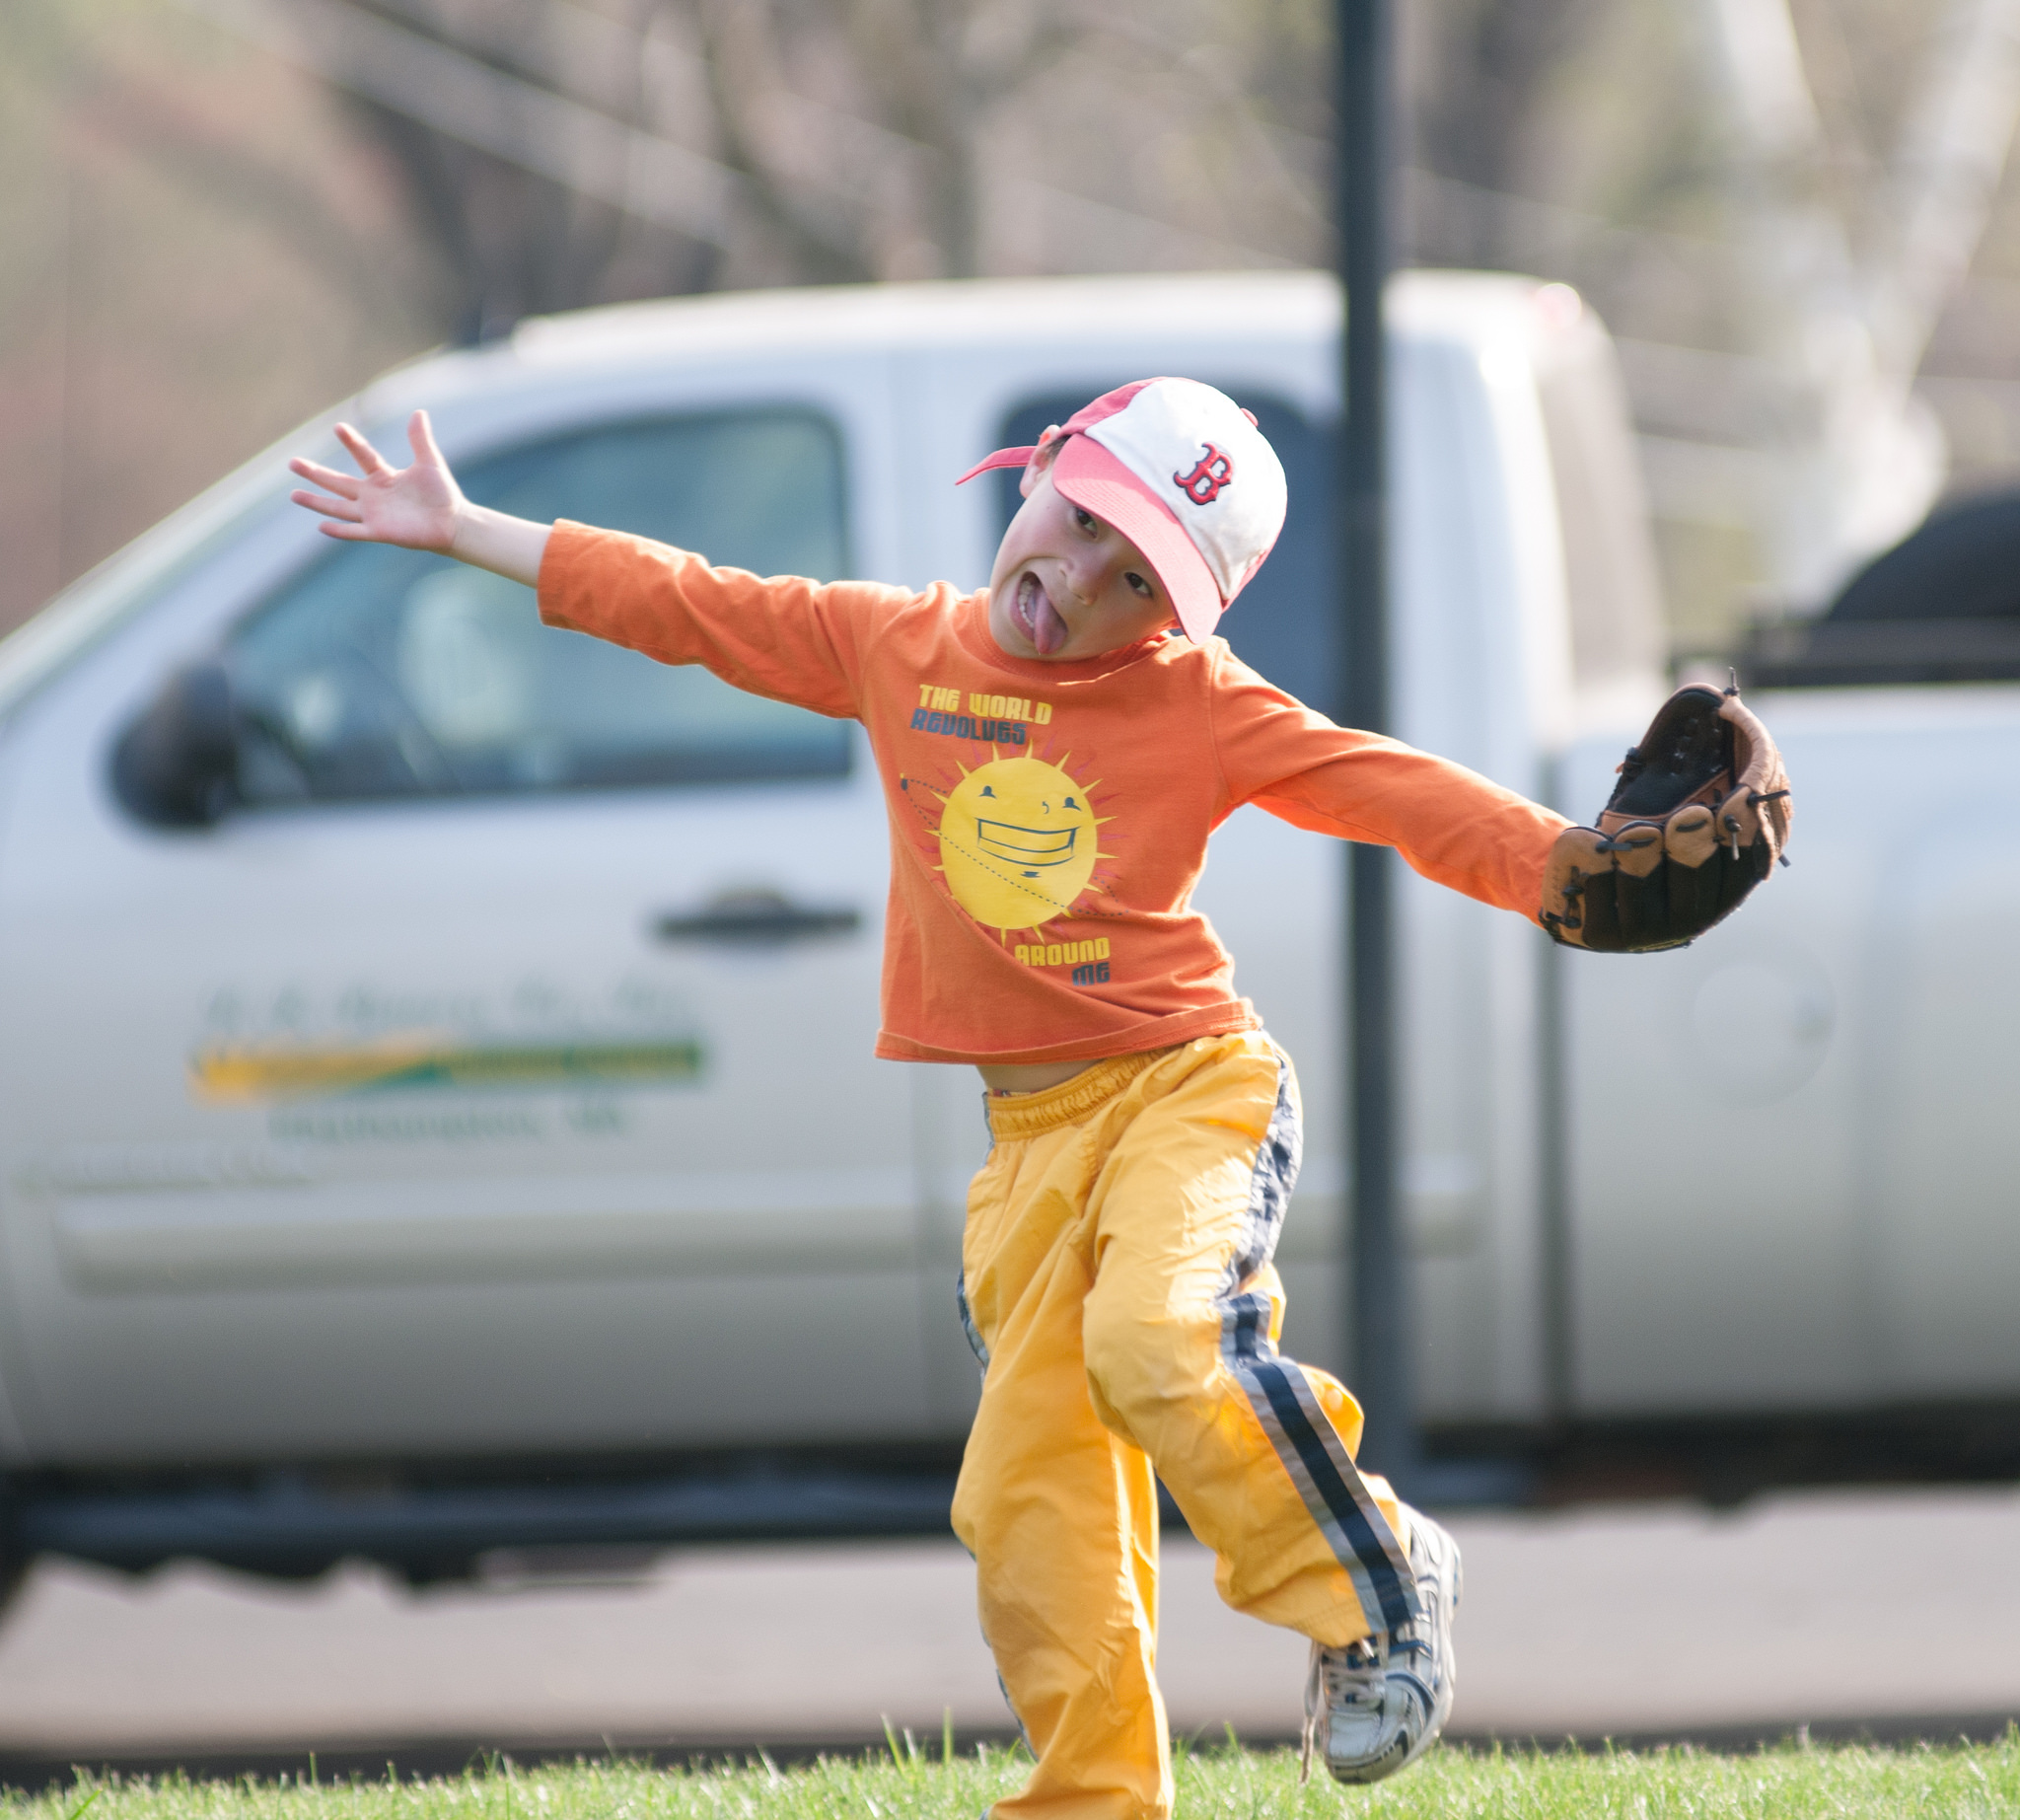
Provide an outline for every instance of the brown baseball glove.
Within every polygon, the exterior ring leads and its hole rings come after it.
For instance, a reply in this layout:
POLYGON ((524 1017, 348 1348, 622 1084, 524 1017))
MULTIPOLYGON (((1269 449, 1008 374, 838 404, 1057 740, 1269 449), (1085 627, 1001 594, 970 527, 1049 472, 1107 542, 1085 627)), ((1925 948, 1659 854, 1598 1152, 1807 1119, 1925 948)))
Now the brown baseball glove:
POLYGON ((1773 740, 1733 689, 1724 692, 1699 685, 1677 690, 1619 767, 1621 779, 1595 828, 1572 827, 1559 836, 1548 857, 1540 921, 1557 942, 1596 952, 1646 952, 1684 945, 1734 910, 1784 856, 1791 816, 1790 787, 1773 740))

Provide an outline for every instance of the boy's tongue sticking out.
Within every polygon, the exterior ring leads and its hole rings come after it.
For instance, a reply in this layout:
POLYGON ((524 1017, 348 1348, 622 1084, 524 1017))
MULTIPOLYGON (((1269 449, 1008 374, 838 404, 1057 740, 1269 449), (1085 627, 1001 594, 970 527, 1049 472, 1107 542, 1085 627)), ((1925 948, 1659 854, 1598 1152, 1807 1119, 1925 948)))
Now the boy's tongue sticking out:
POLYGON ((1042 657, 1050 657, 1063 646, 1069 635, 1068 627, 1053 606, 1046 591, 1035 573, 1028 569, 1018 577, 1013 603, 1013 611, 1018 627, 1042 657))

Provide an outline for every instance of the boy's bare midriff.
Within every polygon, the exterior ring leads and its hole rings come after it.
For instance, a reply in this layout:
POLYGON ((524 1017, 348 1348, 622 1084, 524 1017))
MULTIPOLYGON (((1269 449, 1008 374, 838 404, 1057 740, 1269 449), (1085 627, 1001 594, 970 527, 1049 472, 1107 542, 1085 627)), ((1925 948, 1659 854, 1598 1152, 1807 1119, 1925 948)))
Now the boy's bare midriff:
POLYGON ((1001 1094, 1040 1092, 1060 1084, 1093 1067, 1102 1065, 1100 1061, 1077 1060, 1048 1063, 979 1065, 978 1070, 990 1091, 1001 1094))

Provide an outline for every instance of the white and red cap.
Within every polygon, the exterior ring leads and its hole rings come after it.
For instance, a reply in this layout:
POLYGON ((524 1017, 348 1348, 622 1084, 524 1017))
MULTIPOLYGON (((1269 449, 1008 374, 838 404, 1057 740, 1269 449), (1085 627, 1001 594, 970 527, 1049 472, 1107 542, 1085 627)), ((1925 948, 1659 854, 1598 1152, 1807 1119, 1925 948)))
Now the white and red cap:
POLYGON ((998 450, 960 477, 963 482, 987 470, 1024 466, 1046 442, 1062 442, 1049 470, 1052 483, 1065 498, 1112 526, 1139 549, 1168 590, 1185 632, 1196 643, 1211 636, 1219 617, 1264 560, 1282 528, 1288 491, 1281 464, 1252 416, 1211 386, 1182 378, 1156 378, 1126 385, 1098 398, 1033 447, 998 450))

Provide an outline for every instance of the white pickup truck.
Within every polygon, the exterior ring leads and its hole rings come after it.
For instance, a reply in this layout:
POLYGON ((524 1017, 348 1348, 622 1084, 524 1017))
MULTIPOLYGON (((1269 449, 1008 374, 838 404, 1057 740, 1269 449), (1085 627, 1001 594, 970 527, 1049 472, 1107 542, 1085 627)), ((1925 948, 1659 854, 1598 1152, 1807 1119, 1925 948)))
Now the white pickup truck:
MULTIPOLYGON (((47 1551, 138 1569, 180 1555, 294 1575, 361 1555, 421 1580, 467 1572, 491 1550, 937 1528, 976 1383, 952 1297, 966 1180, 985 1142, 972 1072, 872 1060, 887 837, 862 733, 538 623, 526 591, 432 556, 328 543, 286 498, 285 453, 336 456, 325 420, 225 481, 73 588, 0 649, 0 1541, 13 1566, 47 1551)), ((1635 1483, 1719 1492, 1955 1443, 1942 1465, 2010 1466, 2020 1393, 2020 1120, 2013 1117, 2020 695, 1996 687, 1756 696, 1797 780, 1796 863, 1698 947, 1638 960, 1560 954, 1523 923, 1407 877, 1403 1167, 1420 1409, 1433 1449, 1525 1462, 1558 1488, 1635 1483)), ((422 404, 471 495, 517 513, 621 526, 765 572, 979 581, 1009 498, 953 476, 1119 381, 1165 371, 1211 380, 1258 412, 1292 479, 1286 534, 1224 629, 1266 675, 1323 705, 1334 669, 1326 464, 1336 405, 1337 292, 1316 274, 891 288, 690 300, 525 324, 504 343, 419 361, 342 407, 382 440, 422 404)), ((1402 735, 1588 817, 1667 682, 1648 537, 1609 342, 1572 292, 1513 278, 1416 274, 1394 288, 1394 695, 1402 735)), ((1309 1153, 1282 1248, 1294 1352, 1336 1367, 1346 1356, 1340 849, 1245 809, 1216 836, 1202 898, 1304 1080, 1309 1153)))

